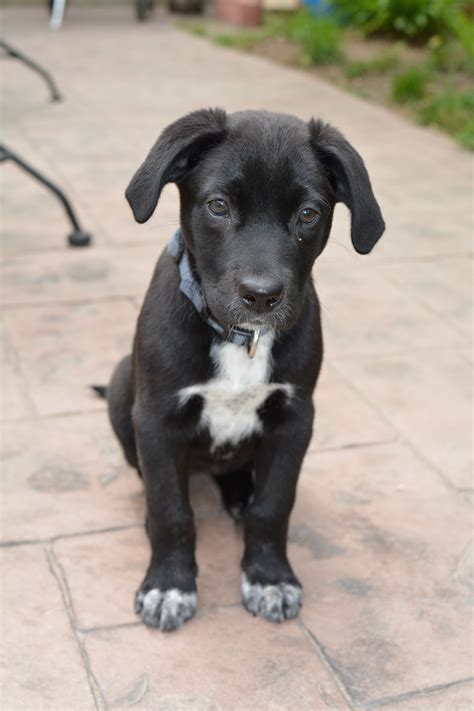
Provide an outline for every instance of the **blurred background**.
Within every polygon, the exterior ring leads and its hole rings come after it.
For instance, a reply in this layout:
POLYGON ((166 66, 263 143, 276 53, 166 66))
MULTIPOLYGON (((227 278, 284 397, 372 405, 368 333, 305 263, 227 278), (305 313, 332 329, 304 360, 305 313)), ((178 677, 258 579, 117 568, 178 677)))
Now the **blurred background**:
MULTIPOLYGON (((416 121, 426 125, 436 125, 472 150, 474 146, 472 75, 474 63, 473 2, 466 0, 135 0, 133 11, 138 21, 149 22, 155 12, 166 12, 184 29, 220 45, 256 53, 286 64, 315 69, 318 74, 363 97, 398 108, 416 121), (233 28, 226 28, 221 23, 229 23, 233 28)), ((51 27, 59 28, 70 8, 119 5, 130 8, 131 2, 105 0, 97 4, 87 0, 50 0, 51 27)), ((4 0, 3 6, 23 6, 22 2, 4 0)), ((30 3, 45 6, 40 0, 30 3)))

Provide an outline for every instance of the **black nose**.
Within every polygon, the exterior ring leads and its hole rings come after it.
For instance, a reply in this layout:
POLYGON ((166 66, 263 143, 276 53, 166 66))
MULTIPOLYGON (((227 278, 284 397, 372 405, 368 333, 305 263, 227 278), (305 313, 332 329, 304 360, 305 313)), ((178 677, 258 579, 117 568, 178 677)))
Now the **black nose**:
POLYGON ((247 278, 240 284, 239 293, 243 301, 247 308, 255 312, 266 312, 271 310, 281 301, 283 294, 283 285, 277 278, 261 277, 259 278, 247 278))

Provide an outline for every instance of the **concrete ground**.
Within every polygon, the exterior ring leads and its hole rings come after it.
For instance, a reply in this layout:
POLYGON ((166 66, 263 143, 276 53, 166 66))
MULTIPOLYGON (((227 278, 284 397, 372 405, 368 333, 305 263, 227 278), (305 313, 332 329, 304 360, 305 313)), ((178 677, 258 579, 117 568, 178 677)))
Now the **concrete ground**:
POLYGON ((218 47, 178 31, 160 17, 145 25, 135 23, 131 9, 72 9, 61 31, 51 34, 43 9, 4 10, 4 36, 52 70, 67 100, 51 105, 41 80, 15 60, 2 59, 4 92, 3 129, 8 144, 60 183, 74 200, 84 224, 94 235, 94 247, 81 251, 65 248, 66 222, 56 201, 12 164, 3 164, 3 486, 2 513, 4 681, 2 709, 75 711, 129 707, 159 711, 378 709, 464 711, 473 708, 472 631, 472 552, 470 390, 471 181, 469 155, 444 136, 419 127, 297 71, 218 47), (156 258, 177 224, 176 188, 168 186, 155 217, 143 227, 134 223, 122 195, 126 184, 162 127, 190 109, 212 105, 228 109, 259 108, 322 116, 343 130, 365 158, 389 228, 371 257, 358 257, 350 247, 347 212, 340 206, 331 242, 314 270, 325 316, 326 358, 316 397, 318 417, 313 441, 305 461, 290 533, 289 557, 305 586, 305 605, 298 620, 277 626, 250 616, 239 604, 239 561, 242 550, 242 533, 222 511, 215 490, 205 478, 193 481, 193 500, 198 524, 199 610, 197 617, 178 632, 167 636, 140 625, 132 609, 133 595, 145 572, 148 550, 143 530, 144 504, 141 484, 123 461, 109 427, 103 404, 92 396, 87 384, 106 382, 117 359, 129 350, 138 312, 156 258))

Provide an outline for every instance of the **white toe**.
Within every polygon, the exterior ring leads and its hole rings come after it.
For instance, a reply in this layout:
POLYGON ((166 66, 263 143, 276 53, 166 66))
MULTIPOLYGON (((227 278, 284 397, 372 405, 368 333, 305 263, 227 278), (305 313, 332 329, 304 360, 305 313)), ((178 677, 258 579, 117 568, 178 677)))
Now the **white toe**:
POLYGON ((259 615, 271 621, 280 622, 286 619, 291 619, 297 616, 301 607, 303 598, 303 589, 299 586, 284 582, 273 585, 262 585, 258 583, 251 584, 244 572, 241 579, 241 594, 244 605, 248 611, 255 615, 259 615))
POLYGON ((149 626, 158 627, 163 631, 170 631, 178 628, 195 614, 197 607, 197 598, 196 593, 184 592, 176 588, 164 591, 157 588, 153 588, 146 593, 139 591, 136 597, 136 610, 141 616, 144 623, 149 626))

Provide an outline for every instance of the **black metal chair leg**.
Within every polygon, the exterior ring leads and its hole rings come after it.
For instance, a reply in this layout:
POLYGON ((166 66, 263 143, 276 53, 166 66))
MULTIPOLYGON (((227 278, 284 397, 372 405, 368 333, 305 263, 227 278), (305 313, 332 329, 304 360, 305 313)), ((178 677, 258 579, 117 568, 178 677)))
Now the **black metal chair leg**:
POLYGON ((0 46, 8 55, 21 61, 34 71, 41 75, 47 84, 51 94, 51 101, 61 101, 63 98, 54 80, 50 73, 27 56, 0 38, 0 46))
POLYGON ((83 230, 79 222, 70 202, 60 188, 53 183, 4 145, 0 145, 0 162, 7 160, 11 160, 51 191, 61 202, 72 225, 73 230, 68 236, 68 241, 71 246, 78 247, 88 246, 91 242, 91 235, 83 230))

